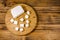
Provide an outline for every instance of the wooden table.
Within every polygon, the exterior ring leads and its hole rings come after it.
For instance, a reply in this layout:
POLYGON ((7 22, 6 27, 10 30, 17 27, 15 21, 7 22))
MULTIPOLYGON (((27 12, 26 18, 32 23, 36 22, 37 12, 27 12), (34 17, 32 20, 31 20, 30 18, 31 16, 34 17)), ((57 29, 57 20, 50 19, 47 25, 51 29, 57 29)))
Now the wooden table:
POLYGON ((0 3, 1 4, 0 7, 0 40, 60 40, 60 0, 26 0, 28 1, 24 0, 3 0, 5 1, 1 0, 0 3), (5 22, 5 15, 8 10, 9 8, 10 10, 10 7, 16 4, 18 4, 19 3, 24 3, 29 5, 33 7, 35 10, 37 14, 38 18, 38 23, 36 29, 31 33, 25 36, 18 36, 14 35, 10 32, 8 30, 6 27, 5 22))

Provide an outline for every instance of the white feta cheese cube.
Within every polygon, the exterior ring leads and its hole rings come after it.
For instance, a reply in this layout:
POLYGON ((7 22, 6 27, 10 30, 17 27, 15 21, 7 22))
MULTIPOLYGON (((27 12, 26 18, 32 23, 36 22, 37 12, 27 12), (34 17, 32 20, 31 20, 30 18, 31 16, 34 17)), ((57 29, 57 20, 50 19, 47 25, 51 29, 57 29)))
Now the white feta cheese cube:
POLYGON ((12 9, 11 8, 11 13, 13 17, 14 18, 15 18, 24 13, 24 11, 22 7, 23 6, 18 5, 20 6, 17 6, 12 9))
POLYGON ((25 15, 25 18, 28 19, 29 17, 29 15, 25 15))
POLYGON ((30 27, 29 26, 29 24, 25 24, 26 28, 30 27))
POLYGON ((17 32, 19 28, 17 27, 15 27, 15 29, 17 32))
POLYGON ((23 32, 25 30, 22 28, 20 28, 20 32, 23 32))
POLYGON ((15 22, 13 23, 17 25, 18 22, 17 21, 13 21, 15 22))
POLYGON ((14 21, 14 19, 11 19, 10 22, 13 23, 14 21))
POLYGON ((24 18, 22 18, 19 20, 23 22, 24 20, 24 18))
POLYGON ((24 24, 20 24, 20 28, 23 28, 24 26, 24 24))
POLYGON ((31 21, 27 20, 26 19, 26 23, 29 23, 31 21))
POLYGON ((27 14, 30 15, 30 11, 27 11, 27 14))

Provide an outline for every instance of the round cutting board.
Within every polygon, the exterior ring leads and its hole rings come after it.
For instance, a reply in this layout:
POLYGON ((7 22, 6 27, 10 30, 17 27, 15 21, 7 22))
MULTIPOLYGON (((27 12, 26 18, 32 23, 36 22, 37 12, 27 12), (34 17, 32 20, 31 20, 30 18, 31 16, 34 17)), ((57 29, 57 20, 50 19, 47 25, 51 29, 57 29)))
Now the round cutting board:
POLYGON ((6 14, 5 21, 7 28, 10 32, 16 35, 25 35, 32 32, 35 28, 37 23, 37 17, 36 13, 33 8, 28 5, 24 4, 18 4, 16 5, 12 6, 14 7, 10 7, 12 8, 8 10, 6 14), (25 12, 19 16, 17 18, 13 18, 12 14, 11 13, 11 9, 17 6, 20 6, 18 5, 22 6, 25 12), (13 19, 17 21, 18 22, 17 25, 10 22, 11 19, 13 19), (24 26, 23 29, 21 29, 20 24, 22 24, 23 22, 24 26), (29 23, 28 27, 26 27, 26 23, 27 25, 26 20, 29 20, 29 21, 28 25, 29 23), (27 15, 30 17, 27 19, 25 18, 26 14, 27 15), (20 20, 22 17, 24 20, 22 23, 20 20), (26 12, 29 11, 30 12, 29 16, 26 12), (15 30, 15 28, 17 29, 19 30, 15 30), (20 29, 22 30, 24 31, 20 31, 20 29), (19 28, 16 28, 17 27, 19 28))

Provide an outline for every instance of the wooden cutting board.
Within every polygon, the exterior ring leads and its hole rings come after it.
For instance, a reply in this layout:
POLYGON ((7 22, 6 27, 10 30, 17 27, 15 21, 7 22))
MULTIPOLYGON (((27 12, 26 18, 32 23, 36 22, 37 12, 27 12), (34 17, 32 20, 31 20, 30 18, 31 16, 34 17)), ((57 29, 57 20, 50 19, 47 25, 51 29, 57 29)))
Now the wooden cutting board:
POLYGON ((18 4, 16 5, 10 9, 8 10, 10 11, 7 11, 5 19, 5 22, 8 29, 10 31, 14 34, 19 35, 25 35, 31 33, 31 30, 32 32, 35 28, 37 24, 37 17, 36 12, 33 10, 34 9, 29 6, 25 4, 18 4), (30 15, 28 15, 30 17, 27 19, 25 18, 25 14, 26 15, 28 14, 25 12, 19 16, 18 17, 14 19, 11 14, 11 9, 17 6, 22 6, 24 10, 25 11, 30 11, 30 15), (24 25, 23 32, 21 32, 18 30, 17 32, 15 29, 17 26, 20 30, 21 29, 20 27, 20 23, 21 24, 24 23, 24 25), (12 19, 16 20, 18 24, 16 25, 10 22, 11 18, 12 19), (26 19, 27 20, 31 21, 29 23, 29 27, 26 28, 25 24, 26 26, 26 19), (19 21, 21 20, 19 19, 24 18, 24 21, 24 22, 19 21))

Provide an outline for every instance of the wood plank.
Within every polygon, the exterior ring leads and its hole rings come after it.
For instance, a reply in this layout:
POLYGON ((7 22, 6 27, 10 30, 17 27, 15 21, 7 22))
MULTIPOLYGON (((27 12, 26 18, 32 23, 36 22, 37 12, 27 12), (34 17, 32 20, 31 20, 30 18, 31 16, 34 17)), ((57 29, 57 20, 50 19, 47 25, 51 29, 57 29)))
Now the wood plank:
POLYGON ((33 8, 37 11, 43 12, 47 11, 45 12, 59 12, 60 11, 60 7, 53 6, 49 7, 50 6, 46 7, 38 7, 34 6, 33 8))
POLYGON ((60 1, 59 3, 60 0, 31 0, 33 1, 29 0, 25 1, 27 0, 7 0, 6 3, 7 6, 11 6, 15 4, 20 3, 20 4, 23 3, 28 4, 32 6, 41 6, 39 7, 46 6, 60 6, 60 1))
POLYGON ((50 24, 52 25, 37 25, 36 29, 49 29, 47 30, 52 29, 60 29, 60 25, 56 25, 52 24, 54 25, 50 24))
POLYGON ((5 30, 0 30, 0 40, 23 40, 21 38, 25 39, 26 40, 60 40, 60 30, 36 30, 29 34, 23 37, 22 36, 18 36, 14 35, 7 30, 3 31, 5 30))

